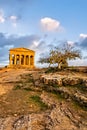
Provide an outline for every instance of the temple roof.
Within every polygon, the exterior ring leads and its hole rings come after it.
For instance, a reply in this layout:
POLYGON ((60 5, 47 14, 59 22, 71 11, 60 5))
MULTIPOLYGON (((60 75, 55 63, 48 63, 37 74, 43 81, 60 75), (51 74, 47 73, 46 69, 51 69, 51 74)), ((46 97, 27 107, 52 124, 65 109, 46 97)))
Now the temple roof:
POLYGON ((25 51, 36 52, 27 48, 21 47, 19 48, 12 48, 8 51, 25 51))

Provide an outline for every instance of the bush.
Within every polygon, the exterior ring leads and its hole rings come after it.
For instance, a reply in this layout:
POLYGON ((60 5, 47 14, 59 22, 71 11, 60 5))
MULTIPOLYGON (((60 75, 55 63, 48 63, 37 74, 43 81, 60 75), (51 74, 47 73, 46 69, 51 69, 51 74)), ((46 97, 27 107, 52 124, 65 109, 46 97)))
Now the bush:
POLYGON ((53 73, 59 70, 58 69, 57 67, 51 67, 47 68, 48 69, 44 72, 47 73, 53 73))

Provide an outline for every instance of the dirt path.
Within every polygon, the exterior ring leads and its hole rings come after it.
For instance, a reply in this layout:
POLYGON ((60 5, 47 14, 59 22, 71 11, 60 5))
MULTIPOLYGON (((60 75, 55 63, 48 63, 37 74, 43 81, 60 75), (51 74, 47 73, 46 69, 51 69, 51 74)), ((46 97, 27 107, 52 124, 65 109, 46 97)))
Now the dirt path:
POLYGON ((9 89, 10 91, 13 87, 15 82, 19 82, 17 81, 21 80, 21 75, 29 73, 32 73, 28 70, 24 69, 2 69, 4 70, 0 70, 0 95, 4 94, 8 92, 9 92, 9 89))

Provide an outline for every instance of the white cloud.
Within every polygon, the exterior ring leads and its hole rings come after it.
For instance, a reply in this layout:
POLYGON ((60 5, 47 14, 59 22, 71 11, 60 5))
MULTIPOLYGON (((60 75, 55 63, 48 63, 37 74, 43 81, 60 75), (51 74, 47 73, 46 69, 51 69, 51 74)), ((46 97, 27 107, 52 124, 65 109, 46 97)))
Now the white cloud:
POLYGON ((2 16, 0 16, 0 23, 4 23, 5 21, 4 17, 2 16))
POLYGON ((13 27, 17 27, 18 17, 14 15, 12 15, 8 18, 11 20, 13 27))
POLYGON ((4 23, 5 21, 3 10, 1 8, 0 13, 0 23, 4 23))
MULTIPOLYGON (((79 44, 81 48, 82 49, 87 50, 87 34, 80 34, 79 43, 79 44)), ((86 52, 87 54, 87 51, 86 52)))
POLYGON ((13 15, 11 17, 10 15, 10 20, 15 21, 19 20, 18 19, 18 17, 13 15))
POLYGON ((40 20, 41 26, 44 31, 58 31, 56 30, 60 31, 61 29, 60 22, 54 19, 48 17, 44 17, 46 18, 43 18, 40 20))
POLYGON ((70 66, 87 66, 87 59, 79 59, 75 60, 71 60, 68 62, 70 66))
POLYGON ((67 44, 71 46, 74 46, 75 43, 72 41, 67 41, 67 44))
POLYGON ((34 40, 30 46, 28 46, 32 49, 37 50, 38 47, 40 43, 39 40, 34 40))
MULTIPOLYGON (((12 23, 13 27, 16 27, 17 25, 18 19, 20 18, 16 17, 18 16, 12 15, 10 17, 9 16, 7 20, 10 20, 12 23)), ((0 23, 4 23, 6 20, 5 15, 4 17, 4 12, 1 8, 0 10, 0 23)))
POLYGON ((1 8, 0 11, 0 23, 3 23, 7 20, 10 20, 14 28, 15 27, 17 26, 17 23, 19 19, 20 18, 14 15, 9 16, 11 17, 7 17, 7 19, 6 19, 4 15, 4 12, 1 8))
POLYGON ((80 38, 84 39, 87 38, 87 34, 80 34, 80 38))
POLYGON ((36 47, 37 45, 38 47, 39 43, 38 41, 34 41, 33 43, 36 47))

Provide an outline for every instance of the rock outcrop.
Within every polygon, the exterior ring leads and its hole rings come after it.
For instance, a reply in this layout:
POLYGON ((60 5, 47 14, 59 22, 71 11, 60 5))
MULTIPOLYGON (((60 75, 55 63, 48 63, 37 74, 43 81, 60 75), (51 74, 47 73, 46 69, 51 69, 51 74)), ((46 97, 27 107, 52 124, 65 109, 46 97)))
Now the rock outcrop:
POLYGON ((43 75, 40 77, 40 81, 44 83, 46 86, 47 84, 47 88, 44 88, 48 90, 47 91, 53 92, 53 91, 60 94, 61 96, 67 99, 69 98, 79 103, 81 106, 86 107, 87 107, 87 96, 83 93, 79 91, 81 89, 85 91, 87 91, 87 79, 82 78, 74 76, 67 76, 61 75, 63 76, 59 75, 55 75, 57 76, 51 75, 43 75), (77 85, 78 89, 75 88, 77 85))
POLYGON ((82 84, 84 83, 85 86, 87 86, 87 80, 85 79, 83 79, 79 77, 73 76, 68 76, 70 75, 66 76, 62 75, 63 76, 59 75, 42 75, 40 78, 41 82, 42 82, 49 85, 53 85, 58 84, 56 85, 63 86, 61 85, 66 86, 67 85, 72 86, 82 84))

